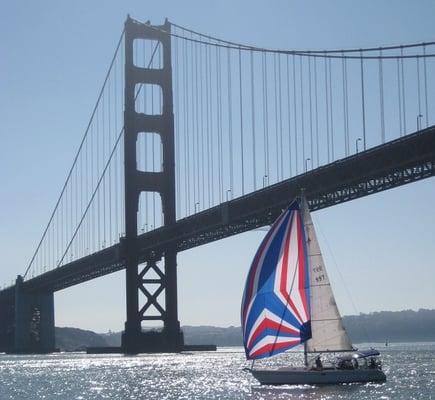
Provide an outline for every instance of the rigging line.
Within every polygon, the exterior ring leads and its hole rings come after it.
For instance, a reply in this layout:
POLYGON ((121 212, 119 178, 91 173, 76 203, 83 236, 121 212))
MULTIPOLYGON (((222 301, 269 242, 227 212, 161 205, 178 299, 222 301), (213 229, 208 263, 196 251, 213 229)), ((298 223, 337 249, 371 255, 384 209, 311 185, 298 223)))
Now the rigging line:
POLYGON ((239 102, 240 110, 240 123, 241 133, 240 137, 241 141, 241 164, 242 186, 242 194, 243 196, 245 192, 244 185, 245 187, 244 176, 244 152, 243 135, 244 137, 243 128, 243 108, 242 85, 242 56, 241 49, 239 49, 239 94, 240 104, 239 102))
MULTIPOLYGON (((353 309, 356 315, 359 313, 349 289, 349 285, 346 285, 346 283, 340 269, 337 261, 330 245, 325 234, 323 232, 318 218, 317 218, 312 215, 313 220, 316 222, 316 225, 318 229, 326 244, 326 246, 330 254, 336 269, 338 273, 349 298, 353 309)), ((364 327, 363 325, 364 332, 367 339, 368 337, 368 333, 364 327)))
POLYGON ((252 126, 252 155, 253 177, 253 182, 254 192, 257 188, 256 183, 256 152, 255 129, 255 104, 254 81, 254 63, 253 52, 250 52, 251 79, 251 104, 252 126))
POLYGON ((83 146, 85 140, 89 131, 90 126, 95 114, 97 108, 105 87, 106 83, 111 71, 123 38, 124 36, 125 30, 123 29, 115 50, 114 56, 113 56, 101 88, 95 105, 83 137, 66 179, 60 194, 50 218, 36 249, 33 255, 23 276, 25 278, 39 250, 51 223, 53 219, 62 197, 65 191, 73 170, 77 162, 78 156, 83 146))
POLYGON ((302 147, 302 160, 304 164, 305 162, 305 120, 304 109, 303 82, 303 64, 302 57, 299 57, 300 77, 300 87, 301 109, 301 125, 302 147))
MULTIPOLYGON (((378 51, 380 48, 378 47, 359 48, 349 49, 316 50, 285 50, 261 48, 257 46, 247 45, 240 43, 226 40, 200 33, 172 22, 171 25, 175 26, 187 32, 192 33, 205 38, 211 40, 246 50, 278 52, 288 52, 289 54, 298 53, 306 54, 321 53, 325 53, 329 54, 334 53, 350 53, 378 51)), ((431 41, 431 42, 414 43, 403 45, 394 45, 381 47, 382 50, 393 50, 402 48, 409 48, 435 45, 435 42, 431 41)), ((152 29, 161 30, 166 33, 169 33, 157 27, 150 26, 152 29)), ((189 38, 182 36, 184 40, 189 38)), ((144 24, 139 21, 135 21, 141 24, 144 24)))
MULTIPOLYGON (((428 113, 428 102, 427 83, 427 75, 426 58, 423 58, 424 64, 424 75, 425 95, 425 111, 426 127, 430 126, 429 125, 428 118, 429 118, 428 113)), ((423 48, 423 54, 426 55, 426 45, 424 45, 423 48)))
POLYGON ((364 65, 363 60, 362 58, 360 62, 361 76, 361 93, 362 99, 361 97, 362 103, 362 113, 363 131, 363 135, 364 149, 365 151, 367 146, 366 139, 366 130, 365 109, 365 101, 364 80, 364 65))

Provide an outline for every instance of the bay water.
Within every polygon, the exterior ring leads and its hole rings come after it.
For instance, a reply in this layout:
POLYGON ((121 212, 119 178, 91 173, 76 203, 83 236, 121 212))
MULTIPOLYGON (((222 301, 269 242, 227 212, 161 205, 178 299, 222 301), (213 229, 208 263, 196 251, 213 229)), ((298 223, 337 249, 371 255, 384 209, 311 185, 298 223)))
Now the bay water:
MULTIPOLYGON (((84 353, 60 353, 48 355, 12 355, 0 354, 0 400, 12 399, 17 400, 76 400, 111 399, 115 400, 134 399, 266 399, 404 399, 435 399, 435 343, 394 343, 386 347, 381 343, 376 346, 382 353, 383 369, 387 376, 387 383, 350 384, 319 386, 262 386, 243 368, 251 365, 245 359, 242 348, 219 348, 217 352, 198 352, 175 354, 147 354, 135 356, 111 355, 88 355, 84 353)), ((292 351, 267 361, 257 362, 256 366, 301 366, 303 358, 301 351, 292 351)), ((367 344, 358 348, 368 348, 373 345, 367 344)))

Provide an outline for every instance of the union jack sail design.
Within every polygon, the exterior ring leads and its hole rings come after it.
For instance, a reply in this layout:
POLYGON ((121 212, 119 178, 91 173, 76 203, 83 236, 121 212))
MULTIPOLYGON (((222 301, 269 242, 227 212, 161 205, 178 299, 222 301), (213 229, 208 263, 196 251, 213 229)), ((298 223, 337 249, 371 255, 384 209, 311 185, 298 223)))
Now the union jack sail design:
POLYGON ((273 356, 306 341, 311 338, 309 280, 308 263, 304 227, 299 203, 295 200, 279 217, 274 223, 259 247, 250 268, 245 285, 241 309, 241 316, 244 346, 247 359, 257 359, 273 356))

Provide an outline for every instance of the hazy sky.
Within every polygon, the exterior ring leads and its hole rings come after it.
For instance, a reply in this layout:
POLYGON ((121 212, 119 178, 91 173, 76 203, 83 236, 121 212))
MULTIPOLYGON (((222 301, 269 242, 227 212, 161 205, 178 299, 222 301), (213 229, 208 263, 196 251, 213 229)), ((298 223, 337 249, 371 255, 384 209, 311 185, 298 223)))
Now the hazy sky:
MULTIPOLYGON (((0 2, 0 251, 1 255, 0 284, 9 283, 19 273, 23 273, 49 216, 85 128, 127 13, 140 20, 162 23, 165 17, 182 25, 226 39, 268 47, 309 49, 363 47, 435 40, 435 1, 289 1, 122 1, 20 1, 0 2)), ((317 212, 313 215, 339 306, 343 314, 384 310, 435 308, 434 272, 435 204, 435 180, 424 181, 317 212)), ((246 272, 264 232, 255 231, 179 254, 179 313, 181 324, 239 325, 239 308, 246 272)), ((120 272, 55 294, 56 325, 73 326, 101 331, 122 329, 125 317, 124 273, 120 272)))

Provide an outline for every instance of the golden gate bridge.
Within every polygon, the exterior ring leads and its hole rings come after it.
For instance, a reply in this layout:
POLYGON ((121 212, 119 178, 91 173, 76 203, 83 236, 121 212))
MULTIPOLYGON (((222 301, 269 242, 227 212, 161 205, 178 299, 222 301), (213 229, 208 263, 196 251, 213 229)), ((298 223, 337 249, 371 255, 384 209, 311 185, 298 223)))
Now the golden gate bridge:
POLYGON ((355 49, 319 50, 285 50, 262 48, 224 40, 197 32, 168 21, 159 26, 139 22, 128 16, 82 140, 55 205, 32 256, 13 285, 4 287, 0 292, 0 351, 23 353, 54 351, 54 292, 122 269, 126 271, 127 318, 120 351, 131 353, 147 351, 181 351, 184 347, 177 311, 177 253, 207 243, 270 224, 292 198, 304 189, 312 211, 433 176, 435 163, 434 91, 435 67, 435 42, 355 49), (145 331, 142 325, 150 322, 164 325, 160 331, 145 331))

